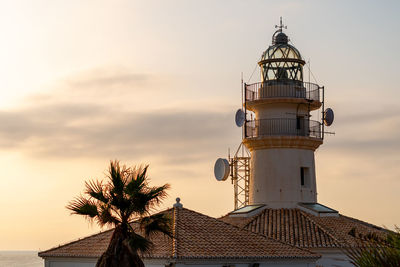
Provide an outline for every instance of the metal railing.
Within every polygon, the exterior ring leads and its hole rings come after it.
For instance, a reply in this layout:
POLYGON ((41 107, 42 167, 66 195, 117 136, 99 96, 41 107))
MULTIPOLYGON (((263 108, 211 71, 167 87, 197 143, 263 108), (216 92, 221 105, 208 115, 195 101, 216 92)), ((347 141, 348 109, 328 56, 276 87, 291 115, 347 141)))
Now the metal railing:
POLYGON ((251 138, 263 136, 304 136, 322 139, 322 130, 321 123, 317 121, 310 120, 303 118, 294 119, 284 118, 279 119, 266 119, 247 121, 245 124, 245 138, 251 138))
POLYGON ((245 97, 246 101, 251 101, 268 98, 301 98, 309 100, 320 101, 320 89, 319 85, 313 83, 303 82, 298 81, 286 82, 266 81, 268 82, 261 82, 250 84, 245 84, 245 97))

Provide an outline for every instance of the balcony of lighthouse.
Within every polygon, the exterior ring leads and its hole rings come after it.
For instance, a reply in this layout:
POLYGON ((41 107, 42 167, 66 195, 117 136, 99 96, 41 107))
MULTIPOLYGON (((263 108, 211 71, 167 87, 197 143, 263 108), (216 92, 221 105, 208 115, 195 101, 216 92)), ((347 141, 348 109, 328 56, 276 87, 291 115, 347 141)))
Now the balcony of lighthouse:
POLYGON ((308 118, 269 118, 267 119, 258 119, 245 121, 244 136, 243 142, 250 150, 262 148, 295 148, 315 150, 323 143, 322 126, 322 122, 311 120, 308 118))
POLYGON ((254 111, 257 105, 260 105, 274 103, 291 103, 304 104, 308 106, 310 111, 319 109, 322 105, 321 94, 322 88, 318 85, 313 83, 307 82, 289 80, 285 82, 273 80, 267 80, 269 81, 259 82, 251 84, 245 84, 245 94, 246 108, 250 110, 254 111))

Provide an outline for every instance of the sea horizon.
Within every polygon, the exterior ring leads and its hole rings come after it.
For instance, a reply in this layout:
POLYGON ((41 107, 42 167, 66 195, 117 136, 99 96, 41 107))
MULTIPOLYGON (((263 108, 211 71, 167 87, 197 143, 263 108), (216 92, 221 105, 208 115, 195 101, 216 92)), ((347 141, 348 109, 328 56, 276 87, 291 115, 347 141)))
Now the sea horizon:
POLYGON ((38 256, 38 250, 0 250, 0 267, 43 267, 44 263, 43 259, 38 256))

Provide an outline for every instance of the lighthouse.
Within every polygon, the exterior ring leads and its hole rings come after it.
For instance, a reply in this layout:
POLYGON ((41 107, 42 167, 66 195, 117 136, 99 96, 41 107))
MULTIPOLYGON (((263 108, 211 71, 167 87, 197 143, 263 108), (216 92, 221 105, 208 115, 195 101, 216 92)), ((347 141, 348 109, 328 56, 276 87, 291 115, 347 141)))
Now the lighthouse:
POLYGON ((265 204, 273 208, 291 208, 296 207, 298 203, 317 203, 315 160, 314 152, 323 142, 323 129, 322 122, 314 120, 311 115, 311 111, 320 110, 323 104, 323 93, 324 87, 303 80, 303 69, 305 62, 300 53, 293 45, 289 44, 289 38, 283 31, 282 20, 277 30, 272 37, 272 43, 262 55, 259 64, 261 76, 261 81, 253 84, 245 84, 245 98, 244 107, 246 111, 254 113, 254 118, 245 121, 243 144, 251 151, 249 190, 249 204, 265 204))
POLYGON ((317 204, 317 196, 315 160, 314 152, 323 143, 324 133, 324 127, 333 124, 333 111, 329 108, 324 111, 324 87, 309 81, 304 81, 304 73, 303 69, 306 63, 297 48, 291 44, 290 39, 283 30, 286 29, 281 19, 277 29, 272 36, 272 43, 262 54, 258 63, 260 71, 260 81, 252 84, 243 83, 243 106, 236 114, 236 125, 243 128, 242 142, 239 148, 245 146, 249 152, 249 155, 234 156, 228 160, 218 159, 214 169, 217 180, 226 180, 230 173, 235 189, 235 209, 250 205, 263 205, 273 208, 295 208, 303 204, 317 204), (242 201, 238 201, 241 191, 243 196, 242 201), (243 170, 240 176, 241 166, 243 170))

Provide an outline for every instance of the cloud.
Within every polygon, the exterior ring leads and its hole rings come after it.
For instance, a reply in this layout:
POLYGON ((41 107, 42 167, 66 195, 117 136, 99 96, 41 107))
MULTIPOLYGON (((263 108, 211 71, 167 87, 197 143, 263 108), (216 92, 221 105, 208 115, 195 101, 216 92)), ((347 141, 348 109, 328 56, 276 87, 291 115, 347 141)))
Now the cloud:
MULTIPOLYGON (((0 149, 19 150, 33 157, 58 158, 97 157, 115 158, 141 156, 160 157, 166 164, 174 161, 185 162, 207 158, 211 151, 221 149, 226 150, 226 140, 235 140, 235 133, 231 113, 187 107, 184 103, 177 108, 159 108, 150 100, 158 99, 166 101, 166 96, 158 87, 158 83, 161 79, 155 75, 139 74, 120 68, 105 68, 82 72, 59 81, 47 92, 30 96, 21 108, 12 110, 0 111, 0 149)), ((169 93, 174 90, 164 84, 163 90, 169 93)))
POLYGON ((119 67, 114 67, 110 68, 100 68, 92 70, 84 71, 78 74, 68 77, 62 81, 68 89, 80 93, 87 92, 96 94, 100 94, 107 93, 105 94, 116 93, 128 93, 132 91, 132 87, 144 86, 148 87, 148 84, 157 80, 157 77, 153 75, 141 73, 135 73, 127 69, 119 67))
POLYGON ((360 106, 358 112, 354 112, 354 110, 342 110, 339 117, 337 119, 341 126, 345 126, 347 127, 356 124, 373 124, 377 122, 394 118, 399 119, 400 115, 400 108, 397 106, 391 105, 387 105, 377 110, 369 109, 368 112, 363 111, 363 106, 360 106))
POLYGON ((196 153, 210 149, 222 139, 227 137, 234 138, 225 130, 230 127, 231 121, 230 114, 192 110, 163 110, 144 113, 130 112, 122 112, 115 109, 92 105, 70 104, 33 107, 12 112, 0 112, 0 118, 2 122, 0 129, 1 147, 23 149, 34 155, 57 157, 102 156, 118 155, 124 156, 138 154, 168 154, 172 156, 186 151, 187 155, 192 150, 197 149, 196 153))
MULTIPOLYGON (((367 112, 352 113, 348 112, 342 112, 336 119, 333 126, 334 132, 337 133, 333 136, 326 135, 326 140, 333 149, 355 153, 374 153, 375 157, 377 153, 396 154, 400 149, 400 107, 388 106, 383 110, 379 110, 367 112)), ((328 127, 324 129, 328 131, 332 129, 328 127)))
MULTIPOLYGON (((65 158, 88 157, 98 157, 115 158, 140 156, 157 157, 167 164, 178 161, 182 164, 208 158, 212 155, 224 153, 230 144, 240 143, 240 130, 234 127, 232 116, 234 110, 220 111, 214 108, 201 109, 181 104, 174 107, 160 108, 148 99, 156 98, 163 100, 168 98, 162 91, 168 92, 175 90, 167 84, 161 89, 153 87, 158 79, 157 75, 139 74, 120 68, 109 68, 83 72, 57 82, 53 89, 37 97, 37 101, 16 110, 0 111, 0 149, 21 150, 32 156, 65 158), (112 88, 127 92, 110 94, 112 88), (136 108, 138 102, 141 108, 136 108), (112 95, 113 101, 109 101, 112 95)), ((331 149, 356 153, 396 153, 400 148, 400 109, 394 105, 382 110, 369 113, 339 113, 333 127, 325 129, 336 131, 336 136, 326 135, 326 141, 331 149)))
POLYGON ((69 86, 73 88, 79 88, 83 87, 88 88, 103 88, 107 87, 107 88, 119 86, 124 86, 134 84, 142 84, 149 81, 150 79, 149 75, 142 74, 128 73, 118 73, 115 75, 111 74, 103 75, 103 77, 98 77, 94 72, 92 77, 85 77, 85 79, 75 79, 69 80, 69 86))
POLYGON ((23 104, 25 107, 30 106, 38 107, 40 105, 47 106, 63 104, 93 104, 105 106, 106 105, 132 106, 143 101, 143 99, 152 100, 151 96, 156 98, 164 88, 169 86, 169 80, 164 76, 146 73, 136 73, 131 70, 121 67, 112 66, 107 68, 100 68, 82 71, 57 80, 45 88, 39 93, 27 96, 23 104))

